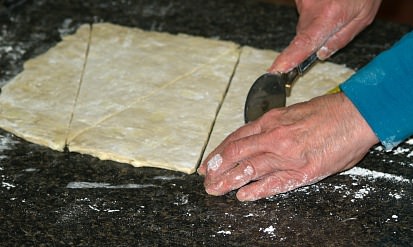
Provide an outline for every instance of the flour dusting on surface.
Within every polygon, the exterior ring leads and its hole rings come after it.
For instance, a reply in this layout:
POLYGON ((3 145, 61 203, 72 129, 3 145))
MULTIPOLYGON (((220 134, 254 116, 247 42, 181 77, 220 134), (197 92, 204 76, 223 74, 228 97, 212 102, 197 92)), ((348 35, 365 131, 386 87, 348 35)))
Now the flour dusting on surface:
POLYGON ((74 23, 72 19, 70 18, 66 18, 58 29, 58 31, 61 37, 67 36, 75 31, 77 27, 74 25, 72 24, 74 23))
MULTIPOLYGON (((374 188, 369 186, 364 186, 364 187, 355 192, 354 197, 356 199, 362 199, 366 196, 369 195, 373 190, 374 192, 374 188)), ((353 200, 352 200, 353 202, 355 201, 353 200)))
POLYGON ((153 179, 158 180, 166 180, 164 181, 173 180, 180 180, 184 178, 183 176, 178 176, 173 175, 169 176, 157 176, 153 177, 153 179))
POLYGON ((221 230, 216 233, 226 235, 231 235, 232 234, 231 231, 227 230, 221 230))
POLYGON ((272 225, 264 229, 263 228, 259 228, 261 229, 259 230, 263 232, 266 233, 272 237, 276 237, 275 230, 275 229, 272 225))
POLYGON ((408 179, 401 176, 387 173, 379 172, 359 167, 355 167, 351 169, 341 173, 338 175, 348 175, 354 177, 354 176, 359 177, 367 178, 373 180, 380 179, 384 179, 393 181, 398 182, 412 183, 412 179, 408 179))
POLYGON ((398 147, 392 151, 394 155, 406 153, 411 151, 409 150, 411 149, 407 148, 398 147))
POLYGON ((413 138, 411 138, 409 139, 404 143, 411 145, 413 145, 413 138))
POLYGON ((189 200, 189 195, 187 194, 176 195, 176 200, 173 204, 177 206, 181 206, 187 204, 188 204, 189 200))
POLYGON ((2 183, 1 187, 6 188, 8 190, 12 188, 13 188, 17 187, 15 185, 8 182, 6 182, 2 181, 2 183))
POLYGON ((108 183, 90 182, 69 182, 66 187, 66 188, 75 189, 89 189, 96 188, 115 189, 138 189, 152 187, 160 187, 152 184, 128 184, 116 185, 112 185, 108 183))
MULTIPOLYGON (((13 140, 10 134, 2 135, 0 133, 0 171, 4 171, 5 170, 1 165, 1 161, 7 158, 7 155, 4 154, 4 151, 13 149, 14 146, 17 142, 13 140)), ((16 186, 13 182, 9 181, 7 181, 11 179, 5 175, 1 175, 0 180, 1 178, 1 188, 4 188, 8 190, 15 188, 16 186)))
POLYGON ((16 143, 17 145, 17 142, 16 141, 12 139, 10 135, 1 135, 0 133, 0 161, 8 156, 3 155, 3 153, 5 150, 9 150, 13 148, 16 143))

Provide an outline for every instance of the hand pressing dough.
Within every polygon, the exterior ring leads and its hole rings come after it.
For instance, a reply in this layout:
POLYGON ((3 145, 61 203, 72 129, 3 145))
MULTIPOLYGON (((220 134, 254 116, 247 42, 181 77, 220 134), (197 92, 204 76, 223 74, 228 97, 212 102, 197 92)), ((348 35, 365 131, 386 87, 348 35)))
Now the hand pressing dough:
MULTIPOLYGON (((208 144, 205 153, 205 157, 217 147, 223 140, 228 135, 244 124, 244 106, 247 94, 254 81, 262 74, 265 73, 268 67, 279 53, 268 50, 261 50, 244 46, 241 53, 240 60, 226 96, 218 115, 208 144)), ((292 89, 291 96, 287 98, 287 105, 291 105, 296 103, 310 100, 312 98, 325 94, 352 75, 354 71, 344 66, 326 62, 318 62, 307 73, 296 81, 292 89)))

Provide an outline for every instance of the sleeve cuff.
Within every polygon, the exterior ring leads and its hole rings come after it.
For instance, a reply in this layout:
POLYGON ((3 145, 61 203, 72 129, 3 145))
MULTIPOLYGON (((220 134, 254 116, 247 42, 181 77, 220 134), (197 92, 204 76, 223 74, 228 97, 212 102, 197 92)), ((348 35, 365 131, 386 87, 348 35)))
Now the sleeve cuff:
POLYGON ((344 93, 353 103, 367 122, 386 149, 391 149, 413 134, 413 31, 406 35, 390 49, 382 53, 361 69, 341 85, 340 88, 344 93))

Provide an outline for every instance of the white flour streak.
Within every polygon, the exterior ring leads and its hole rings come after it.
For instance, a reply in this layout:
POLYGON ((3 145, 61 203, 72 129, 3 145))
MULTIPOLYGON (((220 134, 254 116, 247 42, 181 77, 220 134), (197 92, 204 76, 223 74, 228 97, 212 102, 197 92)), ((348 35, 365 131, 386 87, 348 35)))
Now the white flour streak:
POLYGON ((226 235, 231 235, 231 231, 227 231, 221 230, 216 233, 226 235))
POLYGON ((95 211, 99 211, 97 212, 101 211, 96 207, 89 205, 88 206, 88 207, 95 211))
POLYGON ((412 179, 407 179, 401 176, 396 175, 392 174, 374 171, 364 168, 359 167, 355 167, 347 171, 340 173, 340 175, 358 176, 374 180, 377 179, 384 179, 393 181, 398 182, 412 183, 412 179))
POLYGON ((105 211, 109 213, 116 212, 120 212, 120 210, 116 209, 106 209, 102 211, 105 211))
POLYGON ((28 168, 23 170, 26 172, 35 172, 39 171, 39 169, 33 168, 28 168))
POLYGON ((69 34, 74 32, 76 28, 76 26, 70 24, 73 24, 73 20, 69 18, 66 18, 58 29, 58 31, 61 37, 63 37, 69 35, 69 34))
POLYGON ((247 166, 244 170, 244 174, 248 176, 252 176, 254 172, 254 168, 251 166, 247 166))
POLYGON ((219 154, 217 154, 211 158, 208 162, 207 165, 207 169, 213 171, 214 171, 218 170, 221 165, 223 161, 222 156, 219 154))
POLYGON ((365 188, 363 188, 356 192, 354 196, 354 198, 359 199, 365 198, 363 197, 366 196, 370 193, 371 189, 372 188, 367 187, 365 188))
POLYGON ((273 237, 277 236, 275 234, 275 229, 272 225, 264 229, 260 228, 260 231, 264 231, 262 232, 266 233, 272 237, 273 237))
POLYGON ((248 218, 249 217, 253 217, 255 215, 251 213, 248 214, 243 216, 243 217, 248 218))
POLYGON ((269 234, 270 234, 274 233, 275 229, 273 226, 270 226, 266 228, 262 231, 269 234))
POLYGON ((406 148, 398 147, 394 150, 393 149, 393 153, 394 155, 401 154, 408 152, 410 152, 410 149, 406 148))
POLYGON ((171 175, 173 176, 157 176, 153 177, 153 179, 158 180, 176 180, 183 179, 183 177, 181 176, 175 176, 171 175))
POLYGON ((6 136, 0 135, 0 153, 6 150, 9 150, 13 148, 14 144, 18 143, 17 142, 13 140, 12 140, 10 136, 6 136))
POLYGON ((96 188, 115 189, 138 189, 152 187, 160 187, 152 184, 130 184, 116 185, 112 185, 108 183, 87 182, 69 182, 66 187, 66 188, 75 189, 87 189, 96 188))
POLYGON ((405 194, 394 193, 390 192, 389 195, 390 196, 396 199, 397 199, 397 200, 402 198, 402 194, 403 195, 405 194))
POLYGON ((7 189, 15 188, 16 186, 10 183, 4 182, 2 182, 2 187, 6 188, 7 189))

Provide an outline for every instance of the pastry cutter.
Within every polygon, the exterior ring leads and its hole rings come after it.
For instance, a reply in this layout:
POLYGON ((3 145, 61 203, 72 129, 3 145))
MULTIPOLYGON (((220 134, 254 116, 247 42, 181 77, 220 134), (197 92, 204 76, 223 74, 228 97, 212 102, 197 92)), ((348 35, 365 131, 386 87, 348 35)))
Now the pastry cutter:
POLYGON ((268 111, 274 108, 285 107, 286 105, 286 97, 290 95, 293 84, 295 80, 311 67, 311 66, 317 59, 316 53, 313 54, 288 73, 266 73, 259 77, 253 84, 248 93, 244 110, 244 117, 245 123, 256 120, 268 111))

